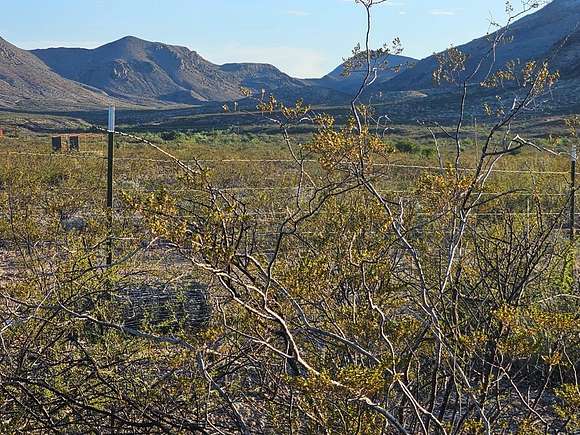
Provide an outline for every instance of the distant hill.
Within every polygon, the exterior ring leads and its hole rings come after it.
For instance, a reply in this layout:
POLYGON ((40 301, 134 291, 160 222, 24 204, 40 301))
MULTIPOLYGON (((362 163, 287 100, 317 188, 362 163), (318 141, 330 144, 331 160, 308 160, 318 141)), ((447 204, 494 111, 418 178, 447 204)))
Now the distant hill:
POLYGON ((195 52, 186 48, 146 41, 130 36, 92 50, 86 49, 62 48, 36 50, 32 52, 46 63, 52 70, 64 77, 101 89, 111 95, 134 99, 154 99, 164 101, 193 104, 205 101, 218 100, 227 100, 235 98, 240 94, 235 83, 231 82, 229 75, 223 72, 216 66, 205 60, 195 52))
POLYGON ((0 107, 14 109, 18 108, 40 110, 52 109, 57 110, 74 110, 82 108, 91 108, 99 106, 105 106, 113 100, 106 95, 99 91, 64 78, 53 71, 34 55, 11 44, 0 37, 0 107))
POLYGON ((258 94, 263 89, 268 92, 274 92, 279 89, 288 95, 293 88, 295 97, 302 94, 306 97, 316 95, 304 83, 285 74, 275 67, 267 64, 247 63, 216 65, 204 59, 197 53, 187 48, 142 40, 129 36, 95 49, 53 48, 32 51, 53 70, 64 77, 102 90, 112 95, 137 101, 145 99, 150 99, 173 103, 200 104, 207 102, 224 102, 243 98, 239 87, 248 87, 258 94))
MULTIPOLYGON (((494 53, 495 59, 494 64, 496 68, 504 67, 509 60, 519 60, 523 62, 533 59, 538 60, 552 58, 553 66, 568 66, 572 68, 567 73, 574 75, 580 75, 580 70, 573 68, 574 57, 576 52, 572 46, 567 46, 568 53, 573 55, 569 61, 557 60, 563 55, 558 52, 559 47, 566 38, 578 30, 580 23, 580 0, 555 0, 543 8, 513 23, 508 31, 507 36, 512 39, 509 43, 501 44, 494 53)), ((384 90, 425 90, 433 87, 432 72, 437 68, 437 62, 434 55, 418 62, 415 67, 403 72, 385 84, 384 90)), ((490 45, 487 36, 457 47, 469 56, 467 71, 471 72, 489 49, 490 45)), ((492 67, 491 58, 481 66, 480 80, 492 67)), ((570 44, 576 40, 571 38, 570 44)))
POLYGON ((231 75, 230 80, 239 87, 242 86, 251 89, 254 93, 254 99, 250 100, 242 100, 241 102, 251 106, 255 106, 255 97, 260 96, 262 90, 272 94, 280 101, 284 101, 290 104, 295 102, 298 99, 304 99, 305 102, 311 104, 342 104, 347 101, 349 96, 339 90, 318 85, 307 80, 293 78, 283 73, 273 66, 267 64, 245 63, 232 63, 220 66, 220 70, 231 75))
POLYGON ((258 91, 262 89, 270 90, 281 87, 293 86, 302 87, 301 81, 293 78, 282 72, 272 65, 255 63, 230 63, 219 66, 219 70, 223 73, 228 74, 229 78, 237 87, 243 86, 258 91))
MULTIPOLYGON (((359 68, 347 75, 344 74, 345 68, 344 63, 325 76, 319 79, 310 79, 305 81, 314 86, 324 87, 351 95, 359 89, 366 75, 366 71, 364 71, 359 68)), ((415 64, 417 60, 409 57, 396 55, 387 55, 374 60, 371 66, 377 73, 377 78, 374 84, 377 85, 383 84, 395 77, 415 64)))

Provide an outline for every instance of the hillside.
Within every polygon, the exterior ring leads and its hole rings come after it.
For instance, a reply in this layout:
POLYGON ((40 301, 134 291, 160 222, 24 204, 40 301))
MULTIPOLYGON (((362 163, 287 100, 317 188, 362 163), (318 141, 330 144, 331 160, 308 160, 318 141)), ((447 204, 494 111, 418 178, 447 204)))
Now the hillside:
POLYGON ((137 101, 149 99, 173 103, 198 104, 208 102, 219 102, 230 101, 241 98, 240 87, 247 87, 258 93, 263 89, 269 92, 279 89, 294 96, 314 97, 317 93, 310 90, 304 83, 285 74, 272 65, 251 63, 216 65, 202 58, 199 54, 184 47, 146 41, 130 36, 95 49, 54 48, 50 49, 34 50, 33 53, 45 62, 52 70, 65 77, 105 91, 109 94, 137 101))
POLYGON ((562 79, 573 79, 580 80, 580 28, 554 45, 553 49, 551 51, 553 54, 552 66, 560 71, 562 79))
POLYGON ((41 110, 53 109, 58 110, 65 110, 106 106, 112 101, 109 97, 101 92, 64 78, 54 72, 34 55, 11 44, 0 37, 0 107, 12 109, 41 110))
POLYGON ((64 77, 101 89, 112 95, 133 99, 143 98, 184 103, 195 103, 211 100, 226 100, 237 97, 238 93, 235 84, 230 82, 228 75, 221 72, 218 67, 205 60, 195 52, 191 51, 186 48, 151 42, 132 37, 126 37, 92 50, 84 49, 56 48, 32 51, 53 70, 64 77))
MULTIPOLYGON (((580 24, 580 0, 555 0, 543 8, 513 23, 506 36, 512 41, 500 45, 495 52, 495 62, 490 58, 482 64, 480 76, 476 79, 481 79, 491 69, 504 67, 507 61, 518 59, 522 62, 533 59, 538 60, 550 58, 554 65, 558 65, 562 56, 557 50, 569 35, 577 31, 580 24)), ((385 84, 384 90, 399 90, 428 89, 433 87, 432 73, 438 65, 434 55, 422 60, 413 68, 403 72, 385 84)), ((473 71, 479 61, 486 56, 490 49, 489 36, 485 36, 468 43, 457 47, 469 56, 466 70, 468 74, 473 71)), ((573 75, 580 75, 580 70, 572 68, 569 73, 573 75)), ((576 52, 568 48, 568 53, 572 53, 572 62, 576 52)))

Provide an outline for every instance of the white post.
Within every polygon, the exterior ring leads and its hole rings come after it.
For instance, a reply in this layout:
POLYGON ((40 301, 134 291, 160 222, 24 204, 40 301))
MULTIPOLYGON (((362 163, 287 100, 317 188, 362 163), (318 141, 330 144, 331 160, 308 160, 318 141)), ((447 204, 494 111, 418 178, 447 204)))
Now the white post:
POLYGON ((108 132, 114 133, 115 131, 115 106, 110 106, 108 109, 108 132))

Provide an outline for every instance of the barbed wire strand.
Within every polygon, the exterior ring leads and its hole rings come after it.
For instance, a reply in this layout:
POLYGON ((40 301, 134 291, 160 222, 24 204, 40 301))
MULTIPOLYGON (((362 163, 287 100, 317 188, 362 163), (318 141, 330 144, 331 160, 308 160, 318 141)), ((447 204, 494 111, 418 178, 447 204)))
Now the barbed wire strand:
MULTIPOLYGON (((225 164, 236 163, 297 163, 293 160, 289 159, 201 159, 197 160, 183 159, 179 159, 148 140, 124 133, 116 132, 116 134, 133 138, 153 147, 165 155, 170 156, 170 159, 160 159, 133 157, 115 157, 114 161, 127 161, 171 164, 176 163, 183 169, 192 172, 198 173, 187 165, 194 163, 221 163, 225 164)), ((15 152, 10 151, 8 152, 0 153, 0 156, 16 156, 62 158, 85 158, 106 159, 105 155, 96 155, 90 152, 65 154, 51 153, 15 152)), ((564 171, 521 169, 494 169, 493 173, 516 174, 533 174, 556 175, 569 175, 569 171, 564 171)), ((436 170, 440 171, 442 167, 436 166, 400 164, 398 163, 370 163, 369 166, 380 167, 386 167, 402 169, 436 170)), ((459 168, 458 170, 464 172, 474 172, 476 168, 459 168)), ((309 159, 300 162, 309 163, 321 163, 317 160, 309 159)), ((343 162, 347 164, 354 162, 343 162)))

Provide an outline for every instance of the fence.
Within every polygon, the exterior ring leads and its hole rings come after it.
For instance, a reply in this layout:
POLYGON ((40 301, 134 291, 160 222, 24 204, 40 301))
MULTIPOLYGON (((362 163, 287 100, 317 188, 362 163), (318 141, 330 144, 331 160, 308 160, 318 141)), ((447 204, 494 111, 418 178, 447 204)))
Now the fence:
MULTIPOLYGON (((60 154, 24 151, 2 151, 0 157, 29 159, 36 158, 46 161, 54 161, 70 159, 78 161, 93 161, 102 166, 102 171, 110 183, 88 187, 56 187, 46 193, 80 195, 85 194, 93 201, 90 206, 109 196, 104 213, 112 219, 108 224, 112 231, 113 225, 112 218, 114 213, 121 213, 127 211, 117 202, 113 203, 112 189, 135 195, 154 193, 162 186, 164 191, 173 195, 202 194, 208 193, 203 189, 167 186, 157 180, 152 180, 153 187, 139 186, 129 186, 122 181, 114 180, 112 172, 112 161, 105 152, 83 151, 70 154, 60 154)), ((141 165, 150 164, 163 167, 165 172, 168 166, 174 166, 176 171, 197 172, 191 165, 229 166, 238 165, 244 166, 275 165, 286 167, 296 164, 295 160, 287 158, 274 159, 268 158, 245 159, 241 158, 207 159, 177 159, 158 145, 137 136, 116 132, 118 134, 148 145, 166 158, 155 158, 121 155, 114 158, 114 162, 141 165)), ((487 199, 497 197, 504 201, 508 198, 514 198, 514 205, 501 212, 486 210, 472 213, 473 218, 508 216, 518 216, 530 219, 533 215, 530 205, 533 200, 541 199, 559 205, 558 210, 573 196, 567 185, 566 192, 562 189, 554 192, 538 192, 522 189, 510 192, 493 190, 475 193, 487 199)), ((226 184, 213 187, 217 191, 235 196, 239 195, 246 199, 256 194, 273 195, 295 195, 297 191, 308 192, 311 188, 294 185, 256 185, 234 186, 226 184)), ((492 173, 508 176, 541 176, 560 177, 562 182, 570 176, 570 172, 557 170, 517 169, 497 168, 492 173)), ((289 215, 284 209, 250 209, 243 214, 253 218, 257 224, 276 223, 289 215)), ((374 167, 396 171, 406 171, 416 175, 426 172, 441 172, 440 166, 382 162, 373 164, 374 167)), ((378 194, 401 199, 416 197, 417 192, 411 189, 395 189, 380 188, 378 194)), ((319 164, 318 160, 308 159, 299 162, 315 166, 319 164)), ((170 218, 187 220, 192 217, 186 214, 181 214, 170 218)), ((542 216, 560 216, 561 212, 547 211, 542 216)), ((259 235, 272 235, 277 233, 262 229, 259 235)), ((476 168, 459 168, 464 173, 474 172, 476 168)), ((570 217, 575 217, 579 214, 571 207, 570 217)), ((418 212, 417 215, 428 218, 431 214, 418 212)), ((84 210, 88 217, 94 210, 84 210)), ((108 240, 117 239, 112 232, 108 240)), ((570 225, 572 232, 575 225, 570 225)))

